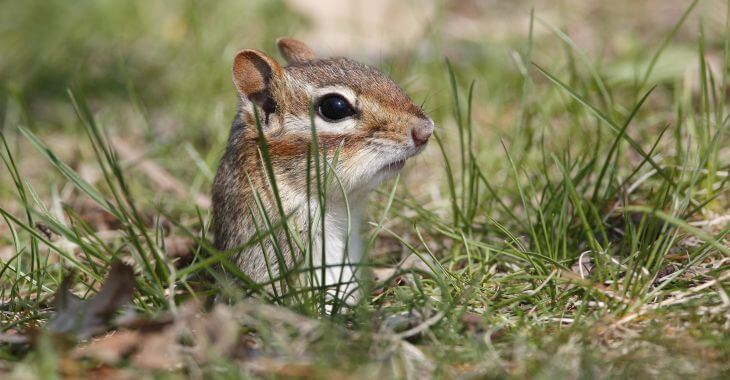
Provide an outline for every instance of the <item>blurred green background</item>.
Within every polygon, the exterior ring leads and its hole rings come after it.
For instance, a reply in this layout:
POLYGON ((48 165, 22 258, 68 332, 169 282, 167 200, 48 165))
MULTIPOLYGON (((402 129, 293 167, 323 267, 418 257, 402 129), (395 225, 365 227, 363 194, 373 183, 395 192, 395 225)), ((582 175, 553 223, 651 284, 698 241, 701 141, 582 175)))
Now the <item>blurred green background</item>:
MULTIPOLYGON (((160 2, 99 0, 93 1, 34 0, 21 2, 3 1, 0 5, 0 83, 3 93, 2 116, 7 119, 8 107, 21 107, 24 123, 60 127, 69 108, 57 103, 67 104, 66 88, 82 91, 91 102, 111 113, 119 105, 135 106, 149 120, 148 131, 138 124, 114 119, 113 127, 146 131, 150 137, 209 144, 220 141, 236 102, 230 82, 230 59, 240 48, 257 48, 274 54, 274 39, 285 34, 303 39, 326 54, 354 56, 384 69, 406 86, 417 100, 428 99, 427 108, 437 113, 448 107, 437 94, 446 89, 445 75, 422 75, 431 67, 442 67, 445 57, 463 73, 461 77, 478 81, 479 102, 514 101, 518 95, 514 88, 522 64, 514 61, 512 54, 525 48, 530 9, 534 7, 537 16, 567 31, 578 46, 601 68, 602 59, 621 59, 601 72, 609 82, 634 80, 634 64, 650 58, 647 49, 658 45, 685 9, 689 1, 526 1, 354 1, 342 6, 333 1, 173 1, 160 2)), ((684 25, 655 75, 670 77, 687 68, 696 54, 692 48, 698 28, 695 16, 684 25)), ((535 25, 535 61, 546 67, 560 67, 560 41, 545 26, 535 25)), ((710 48, 719 46, 724 22, 724 8, 722 0, 700 1, 699 13, 704 16, 710 48)))

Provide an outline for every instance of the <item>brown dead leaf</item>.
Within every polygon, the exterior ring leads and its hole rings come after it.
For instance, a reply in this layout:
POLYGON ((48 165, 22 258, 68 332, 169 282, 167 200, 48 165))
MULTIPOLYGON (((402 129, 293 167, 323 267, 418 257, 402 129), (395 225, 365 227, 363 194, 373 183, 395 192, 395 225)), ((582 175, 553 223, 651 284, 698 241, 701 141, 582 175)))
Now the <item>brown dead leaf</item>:
POLYGON ((75 349, 70 356, 74 359, 86 358, 109 365, 115 365, 124 360, 130 360, 137 369, 172 369, 182 364, 181 349, 179 340, 181 321, 172 322, 165 316, 160 324, 150 320, 151 325, 139 323, 134 324, 137 329, 130 329, 126 328, 95 339, 75 349))
POLYGON ((323 368, 312 363, 301 361, 287 360, 279 358, 261 357, 248 362, 244 363, 244 367, 256 374, 268 377, 281 378, 323 379, 345 379, 352 378, 350 374, 336 370, 332 368, 323 368))
POLYGON ((230 309, 222 305, 217 305, 212 312, 203 318, 192 320, 190 328, 195 345, 195 349, 194 354, 199 361, 209 361, 221 357, 226 357, 230 355, 239 341, 239 325, 235 320, 230 309))
POLYGON ((84 339, 106 330, 109 326, 109 322, 119 308, 130 301, 135 288, 135 279, 132 267, 119 261, 114 261, 111 266, 109 273, 100 290, 96 295, 86 300, 81 299, 70 292, 72 277, 66 277, 56 295, 56 311, 47 325, 47 329, 54 333, 84 339))
POLYGON ((237 350, 237 346, 245 341, 240 340, 239 325, 228 307, 221 305, 216 306, 210 313, 200 313, 200 305, 194 302, 183 305, 176 314, 162 316, 156 320, 140 321, 125 325, 125 329, 94 340, 74 350, 72 358, 89 358, 112 366, 123 360, 129 360, 135 368, 154 370, 166 370, 181 367, 184 356, 189 355, 199 364, 211 362, 223 357, 230 357, 237 350), (180 343, 183 337, 189 338, 192 343, 184 346, 180 343))
POLYGON ((149 369, 172 369, 182 364, 181 348, 178 339, 179 330, 172 325, 158 333, 150 333, 145 335, 143 339, 139 340, 136 348, 139 350, 131 356, 131 361, 134 366, 138 368, 149 369))
POLYGON ((180 345, 178 341, 177 329, 168 326, 162 330, 145 332, 130 330, 117 331, 91 341, 87 344, 76 348, 69 357, 76 359, 85 358, 109 365, 116 365, 123 360, 129 359, 135 368, 156 370, 161 369, 171 369, 179 366, 182 362, 180 345))
POLYGON ((105 365, 103 365, 94 368, 84 373, 82 377, 93 380, 97 379, 102 380, 135 380, 139 379, 139 375, 127 369, 117 368, 105 365))
POLYGON ((104 336, 92 340, 87 344, 79 347, 74 350, 72 357, 79 358, 92 358, 100 362, 114 365, 125 358, 135 350, 142 339, 140 332, 127 330, 116 331, 104 336))

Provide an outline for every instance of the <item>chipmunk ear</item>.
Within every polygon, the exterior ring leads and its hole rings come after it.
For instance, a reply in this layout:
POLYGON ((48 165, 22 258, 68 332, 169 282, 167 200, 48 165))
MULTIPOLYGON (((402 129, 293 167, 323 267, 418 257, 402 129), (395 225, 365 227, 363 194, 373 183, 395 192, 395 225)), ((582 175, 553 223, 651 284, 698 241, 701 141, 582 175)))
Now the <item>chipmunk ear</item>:
POLYGON ((300 62, 314 60, 316 57, 312 49, 307 45, 305 43, 295 39, 287 37, 282 37, 277 40, 277 46, 280 53, 288 63, 300 62))
POLYGON ((271 85, 272 79, 282 75, 282 68, 273 58, 260 51, 248 49, 238 52, 234 59, 233 68, 233 80, 241 96, 249 100, 260 107, 267 114, 274 112, 276 105, 271 93, 271 85))

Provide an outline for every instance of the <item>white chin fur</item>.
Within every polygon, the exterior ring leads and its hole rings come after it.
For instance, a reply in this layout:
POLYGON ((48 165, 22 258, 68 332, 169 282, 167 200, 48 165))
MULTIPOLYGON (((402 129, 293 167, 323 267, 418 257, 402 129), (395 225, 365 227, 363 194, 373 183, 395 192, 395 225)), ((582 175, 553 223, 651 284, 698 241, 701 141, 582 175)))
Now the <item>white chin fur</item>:
POLYGON ((397 174, 399 170, 387 169, 387 165, 399 159, 405 159, 402 153, 398 154, 370 149, 366 149, 359 152, 341 167, 343 171, 341 179, 345 180, 350 190, 358 192, 361 190, 369 191, 375 188, 383 181, 397 174))

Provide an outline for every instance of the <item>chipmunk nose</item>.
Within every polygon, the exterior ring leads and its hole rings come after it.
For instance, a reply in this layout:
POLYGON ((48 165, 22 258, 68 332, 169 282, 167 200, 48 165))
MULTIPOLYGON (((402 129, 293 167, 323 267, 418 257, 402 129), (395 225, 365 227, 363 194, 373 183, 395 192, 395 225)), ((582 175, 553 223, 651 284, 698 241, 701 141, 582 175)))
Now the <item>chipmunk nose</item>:
POLYGON ((429 120, 421 120, 411 128, 411 135, 413 140, 416 147, 419 147, 427 143, 430 137, 433 133, 435 127, 433 121, 429 120))

